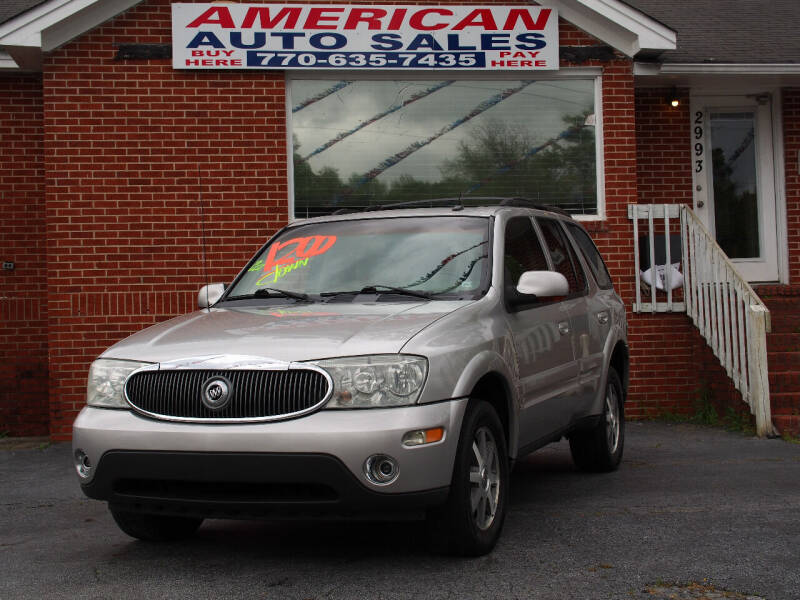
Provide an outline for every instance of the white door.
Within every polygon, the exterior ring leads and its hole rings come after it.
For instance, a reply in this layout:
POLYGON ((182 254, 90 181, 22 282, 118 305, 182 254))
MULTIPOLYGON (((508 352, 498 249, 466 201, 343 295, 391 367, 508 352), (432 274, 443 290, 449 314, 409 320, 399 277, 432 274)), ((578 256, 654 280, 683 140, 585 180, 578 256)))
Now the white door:
POLYGON ((694 97, 691 104, 694 187, 694 210, 744 277, 750 282, 775 282, 779 279, 774 156, 772 133, 772 114, 769 94, 754 96, 694 97))

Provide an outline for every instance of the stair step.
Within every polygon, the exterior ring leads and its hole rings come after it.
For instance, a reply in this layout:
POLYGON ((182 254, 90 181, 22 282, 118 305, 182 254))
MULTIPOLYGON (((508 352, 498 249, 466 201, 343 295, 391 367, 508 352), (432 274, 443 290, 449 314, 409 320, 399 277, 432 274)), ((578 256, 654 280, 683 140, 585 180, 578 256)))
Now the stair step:
POLYGON ((797 437, 800 436, 800 415, 777 415, 772 418, 774 424, 778 429, 782 435, 789 435, 797 437))
POLYGON ((771 331, 774 333, 800 333, 800 314, 792 313, 779 313, 771 312, 771 331))
POLYGON ((800 333, 791 333, 785 332, 783 333, 771 333, 767 335, 767 347, 769 352, 784 351, 800 351, 800 333))
POLYGON ((768 367, 770 372, 778 373, 783 372, 800 371, 800 351, 793 352, 785 351, 777 351, 779 352, 768 351, 768 367))
POLYGON ((770 399, 771 411, 773 415, 792 415, 800 413, 800 392, 774 392, 770 389, 770 399))
POLYGON ((772 302, 790 301, 793 299, 800 297, 800 286, 796 285, 778 284, 754 284, 754 288, 763 301, 768 305, 772 302))
POLYGON ((769 374, 769 379, 770 393, 789 393, 800 392, 800 372, 796 371, 778 372, 771 371, 769 374))

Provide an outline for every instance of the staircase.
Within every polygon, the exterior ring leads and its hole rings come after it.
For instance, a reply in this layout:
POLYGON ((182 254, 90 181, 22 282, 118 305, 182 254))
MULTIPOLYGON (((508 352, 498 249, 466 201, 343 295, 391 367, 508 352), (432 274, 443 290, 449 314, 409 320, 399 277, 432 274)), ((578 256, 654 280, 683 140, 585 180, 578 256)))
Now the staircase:
POLYGON ((738 271, 695 213, 686 205, 628 205, 628 216, 633 221, 634 273, 640 273, 639 241, 640 221, 644 221, 646 234, 643 243, 649 246, 649 256, 658 259, 654 242, 660 229, 664 247, 664 279, 660 288, 666 290, 666 301, 659 301, 657 269, 651 269, 649 300, 642 292, 641 277, 635 277, 635 300, 632 307, 634 312, 686 312, 717 358, 755 417, 756 432, 761 438, 777 435, 771 408, 777 397, 780 409, 782 432, 791 434, 800 424, 800 372, 799 368, 800 349, 793 334, 800 332, 797 308, 800 303, 800 287, 794 295, 784 285, 765 290, 761 293, 772 292, 781 314, 781 329, 771 328, 772 315, 768 307, 738 271), (680 249, 682 271, 673 276, 669 265, 674 263, 671 239, 675 229, 679 230, 680 249), (772 331, 790 334, 774 338, 775 365, 770 369, 772 358, 769 354, 767 337, 772 331), (682 302, 672 297, 672 276, 683 278, 677 287, 682 287, 682 302))
POLYGON ((770 394, 773 423, 783 435, 800 436, 800 286, 760 286, 757 291, 771 312, 772 330, 767 336, 770 394))

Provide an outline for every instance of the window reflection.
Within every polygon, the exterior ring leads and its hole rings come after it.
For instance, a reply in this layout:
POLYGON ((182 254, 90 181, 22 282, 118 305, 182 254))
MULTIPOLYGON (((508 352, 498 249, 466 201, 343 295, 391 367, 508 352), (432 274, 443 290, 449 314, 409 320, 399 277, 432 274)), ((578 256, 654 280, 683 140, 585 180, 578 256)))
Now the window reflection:
POLYGON ((711 129, 714 203, 716 239, 727 255, 732 258, 756 258, 760 256, 760 251, 755 144, 755 114, 751 112, 711 113, 711 129))
POLYGON ((460 196, 464 198, 484 196, 526 196, 541 203, 557 205, 577 214, 597 214, 593 80, 533 81, 471 81, 442 79, 427 81, 373 81, 293 80, 291 84, 295 211, 298 217, 329 213, 338 209, 433 198, 460 196))

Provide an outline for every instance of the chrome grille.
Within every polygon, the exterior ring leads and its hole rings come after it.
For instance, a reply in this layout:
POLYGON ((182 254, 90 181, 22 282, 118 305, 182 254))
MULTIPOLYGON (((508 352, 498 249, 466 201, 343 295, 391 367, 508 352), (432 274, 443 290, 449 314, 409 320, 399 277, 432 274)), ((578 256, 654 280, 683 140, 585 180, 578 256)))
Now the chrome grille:
POLYGON ((240 421, 265 421, 296 417, 318 408, 327 397, 330 388, 328 379, 323 373, 309 369, 271 370, 177 370, 143 371, 132 375, 128 380, 125 388, 127 399, 134 409, 153 417, 171 420, 213 422, 240 421), (203 404, 201 396, 204 383, 215 377, 225 377, 231 384, 232 392, 230 402, 223 408, 214 411, 203 404))

